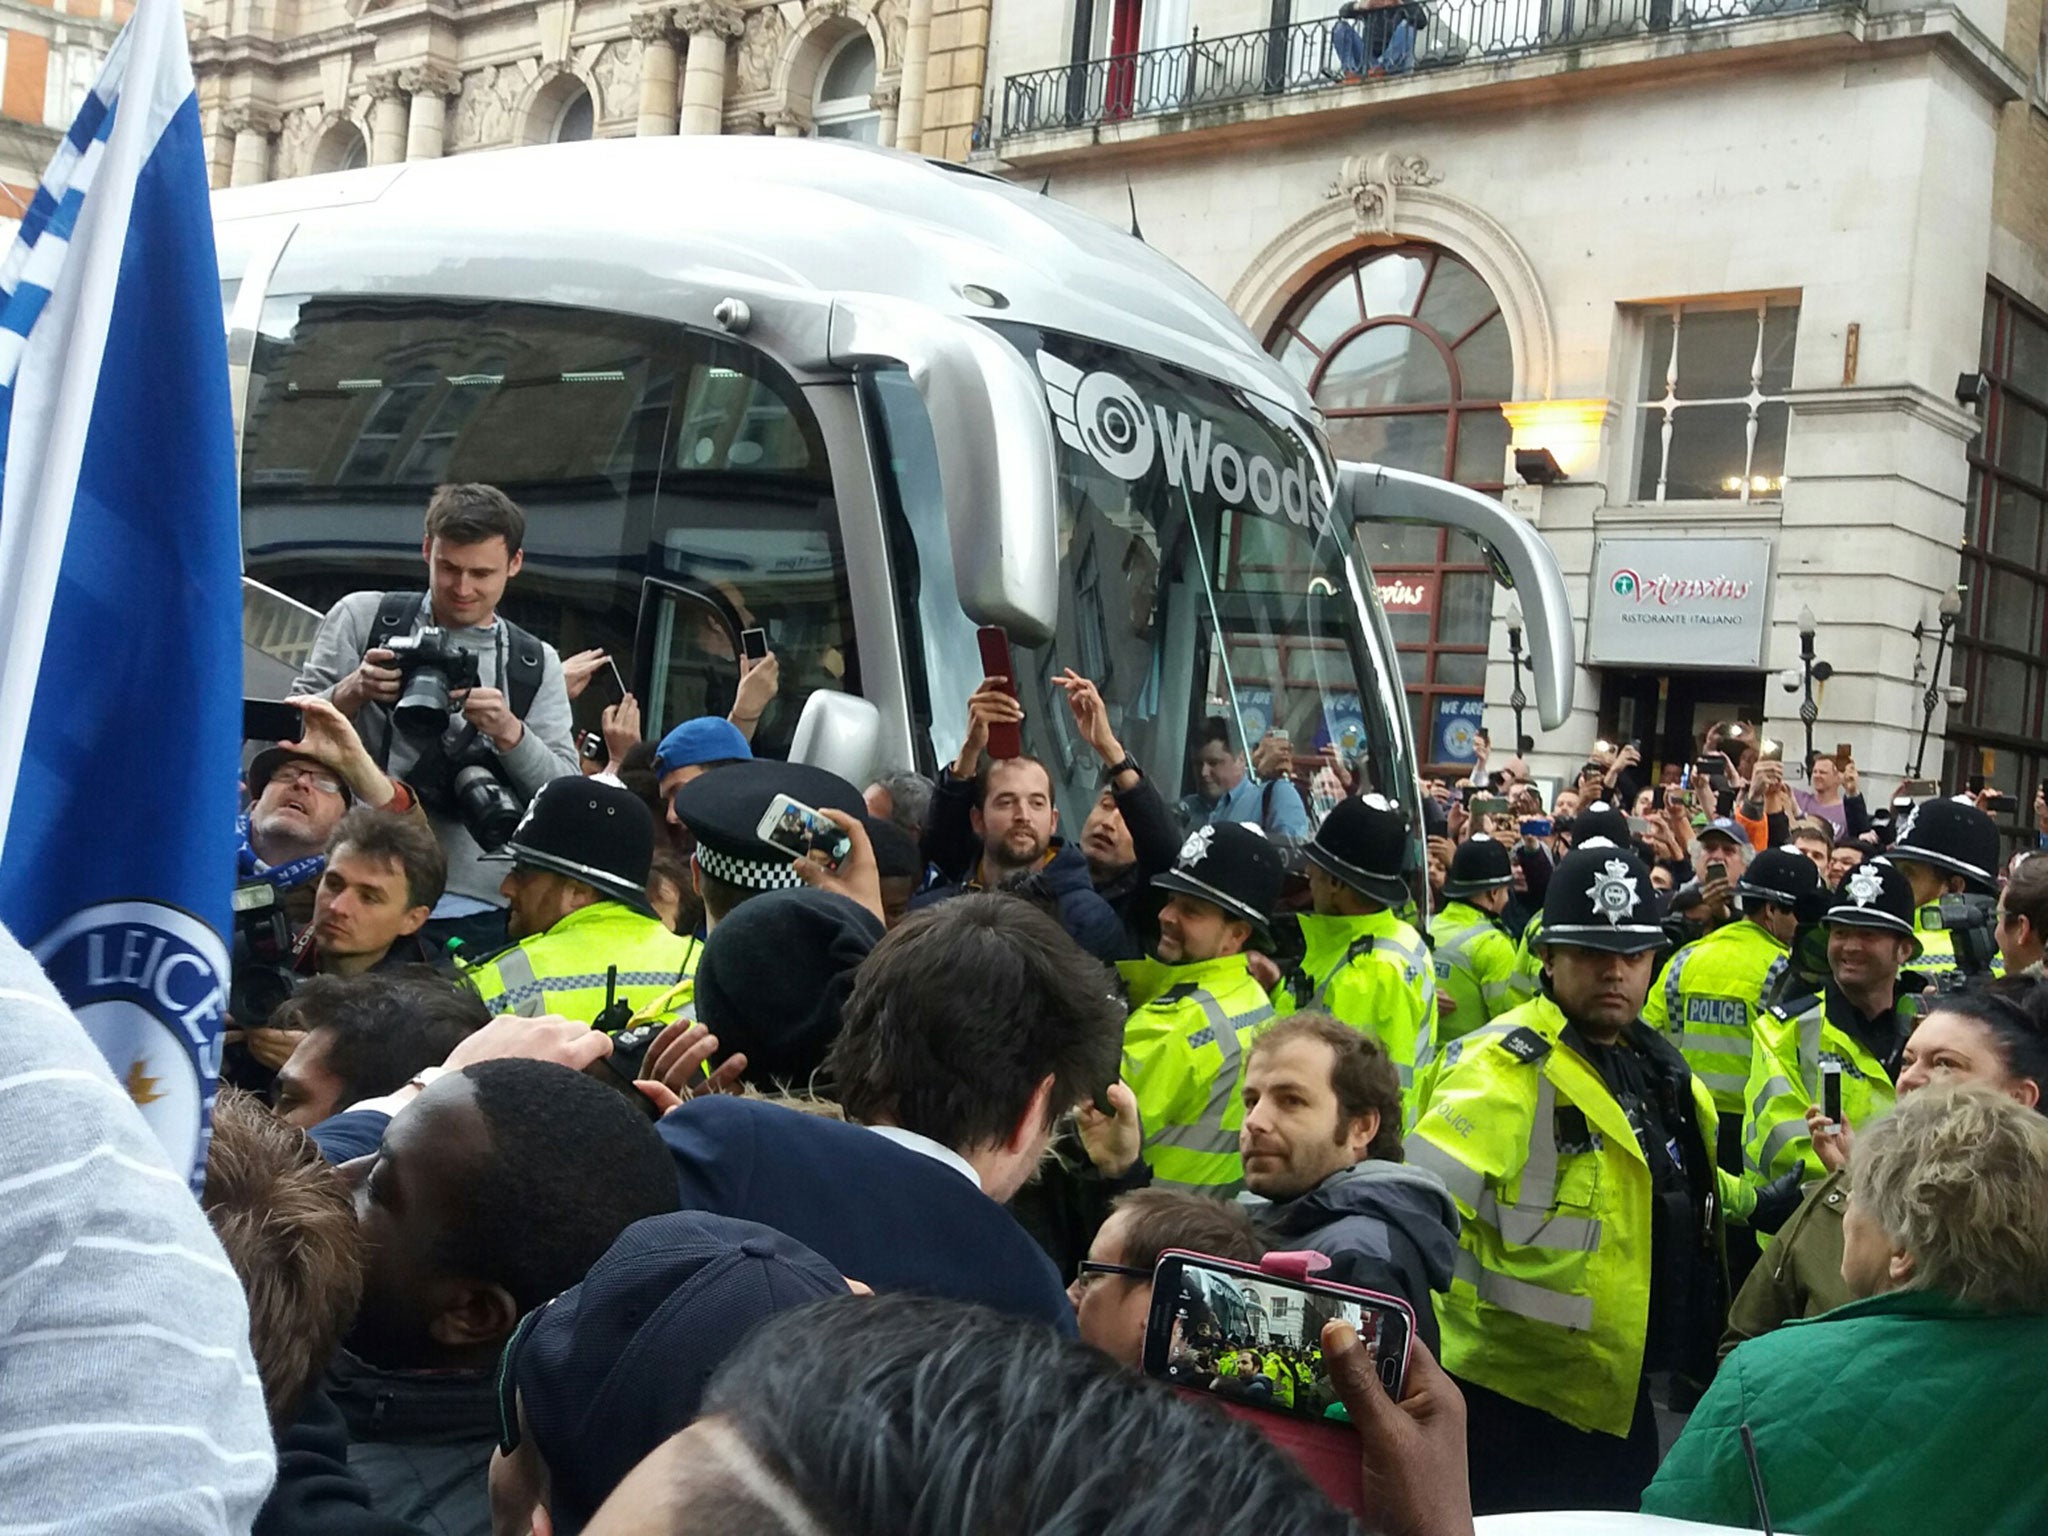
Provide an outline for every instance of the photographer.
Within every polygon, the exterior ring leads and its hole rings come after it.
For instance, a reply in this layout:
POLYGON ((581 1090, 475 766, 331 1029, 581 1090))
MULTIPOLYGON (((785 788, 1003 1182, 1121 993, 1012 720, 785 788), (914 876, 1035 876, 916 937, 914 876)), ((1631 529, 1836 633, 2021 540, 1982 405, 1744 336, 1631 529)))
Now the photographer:
POLYGON ((355 723, 373 759, 417 788, 449 858, 448 890, 423 934, 431 948, 458 937, 476 953, 498 947, 505 939, 504 901, 482 853, 504 842, 524 805, 546 782, 579 770, 561 661, 553 648, 496 614, 506 584, 521 571, 525 518, 518 506, 494 486, 441 486, 427 508, 422 549, 431 589, 422 594, 359 592, 343 597, 324 619, 294 693, 323 695, 355 723))

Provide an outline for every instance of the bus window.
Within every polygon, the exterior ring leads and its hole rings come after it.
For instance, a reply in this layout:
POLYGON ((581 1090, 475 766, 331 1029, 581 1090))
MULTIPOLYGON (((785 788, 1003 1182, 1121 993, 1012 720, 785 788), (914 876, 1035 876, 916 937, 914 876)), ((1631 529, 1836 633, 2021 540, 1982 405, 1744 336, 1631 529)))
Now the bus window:
MULTIPOLYGON (((528 513, 524 569, 507 591, 505 613, 567 654, 602 646, 644 693, 677 665, 695 682, 660 681, 663 709, 642 708, 650 739, 690 712, 726 713, 738 682, 737 631, 766 627, 781 667, 780 694, 757 731, 756 748, 773 756, 785 751, 804 695, 817 687, 857 688, 851 615, 825 441, 800 389, 773 361, 738 342, 641 316, 528 303, 331 295, 274 296, 266 301, 252 363, 243 445, 244 564, 249 575, 320 610, 354 589, 419 590, 421 517, 436 484, 479 480, 503 487, 528 513), (704 595, 724 622, 704 628, 692 661, 635 655, 649 580, 704 595)), ((577 727, 592 730, 617 691, 609 685, 577 701, 577 727)))

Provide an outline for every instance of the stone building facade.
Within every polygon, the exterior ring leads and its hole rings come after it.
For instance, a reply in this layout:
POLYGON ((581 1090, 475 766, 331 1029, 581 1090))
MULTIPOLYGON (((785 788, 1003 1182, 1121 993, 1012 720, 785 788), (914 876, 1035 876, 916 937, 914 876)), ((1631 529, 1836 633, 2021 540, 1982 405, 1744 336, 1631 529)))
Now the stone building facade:
POLYGON ((224 186, 508 146, 632 134, 725 133, 847 137, 961 158, 973 147, 989 23, 989 0, 796 0, 744 5, 721 0, 649 5, 633 0, 491 0, 458 8, 426 0, 208 0, 192 40, 212 182, 224 186))
POLYGON ((98 73, 110 46, 133 9, 132 0, 25 0, 8 6, 0 34, 0 218, 10 227, 23 214, 42 174, 98 73))
MULTIPOLYGON (((2048 754, 2048 547, 2048 84, 2041 0, 1418 0, 1339 19, 1332 0, 1003 0, 991 44, 992 143, 980 162, 1140 232, 1222 295, 1319 400, 1341 456, 1442 475, 1506 499, 1559 553, 1580 629, 1576 715, 1548 734, 1525 712, 1541 769, 1568 774, 1598 736, 1642 739, 1648 757, 1679 760, 1706 722, 1741 713, 1800 751, 1801 627, 1834 674, 1817 689, 1816 747, 1848 744, 1881 792, 1913 767, 1927 726, 1926 775, 1983 771, 2027 805, 2048 754)), ((1365 539, 1388 603, 1424 759, 1455 767, 1476 720, 1512 739, 1510 609, 1473 545, 1457 536, 1394 527, 1365 539)))

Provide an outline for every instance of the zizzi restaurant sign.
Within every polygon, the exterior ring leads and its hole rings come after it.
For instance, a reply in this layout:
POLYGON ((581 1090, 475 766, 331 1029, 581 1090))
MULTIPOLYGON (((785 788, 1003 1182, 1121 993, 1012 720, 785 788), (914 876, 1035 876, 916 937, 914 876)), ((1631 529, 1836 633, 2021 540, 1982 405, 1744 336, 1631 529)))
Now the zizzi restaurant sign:
POLYGON ((1591 580, 1586 661, 1595 665, 1757 668, 1764 664, 1772 542, 1766 539, 1604 539, 1597 546, 1591 580))

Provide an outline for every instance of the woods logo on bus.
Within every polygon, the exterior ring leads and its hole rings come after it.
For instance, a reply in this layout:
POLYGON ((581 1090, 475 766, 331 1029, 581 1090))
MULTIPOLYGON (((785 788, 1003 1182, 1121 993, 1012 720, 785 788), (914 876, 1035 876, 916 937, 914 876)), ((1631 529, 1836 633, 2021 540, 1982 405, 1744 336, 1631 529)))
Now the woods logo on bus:
POLYGON ((1086 372, 1040 349, 1036 357, 1055 427, 1064 444, 1091 457, 1106 473, 1129 482, 1143 479, 1161 460, 1168 483, 1196 495, 1211 494, 1230 507, 1249 506, 1263 516, 1283 515, 1297 525, 1308 527, 1312 513, 1328 512, 1328 499, 1319 476, 1304 458, 1279 466, 1263 454, 1248 452, 1221 438, 1214 421, 1163 405, 1149 405, 1124 378, 1101 370, 1086 372))

